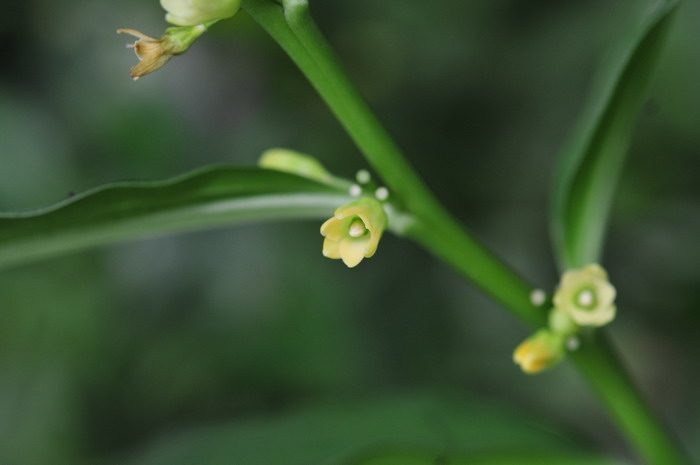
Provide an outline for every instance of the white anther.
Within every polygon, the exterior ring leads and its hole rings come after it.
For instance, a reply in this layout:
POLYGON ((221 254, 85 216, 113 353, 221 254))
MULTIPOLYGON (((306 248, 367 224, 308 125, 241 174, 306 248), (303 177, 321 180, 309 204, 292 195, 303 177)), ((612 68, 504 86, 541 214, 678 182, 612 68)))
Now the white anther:
POLYGON ((594 298, 594 296, 592 292, 588 290, 585 290, 578 295, 577 301, 580 306, 587 307, 593 304, 594 298))
POLYGON ((389 192, 387 188, 385 187, 379 187, 375 192, 375 196, 378 200, 382 201, 387 200, 389 196, 389 192))
POLYGON ((530 296, 530 300, 531 302, 534 306, 538 306, 543 305, 546 299, 546 293, 541 289, 535 289, 531 292, 530 296))
POLYGON ((366 184, 370 182, 371 178, 371 177, 370 173, 366 170, 362 169, 363 170, 359 170, 356 174, 356 179, 358 183, 362 184, 366 184))
POLYGON ((568 349, 568 350, 573 351, 577 350, 580 346, 580 340, 576 337, 571 337, 566 341, 566 345, 568 349))
POLYGON ((351 224, 351 225, 348 232, 351 237, 356 238, 362 236, 366 231, 366 229, 364 225, 361 221, 356 221, 351 224))

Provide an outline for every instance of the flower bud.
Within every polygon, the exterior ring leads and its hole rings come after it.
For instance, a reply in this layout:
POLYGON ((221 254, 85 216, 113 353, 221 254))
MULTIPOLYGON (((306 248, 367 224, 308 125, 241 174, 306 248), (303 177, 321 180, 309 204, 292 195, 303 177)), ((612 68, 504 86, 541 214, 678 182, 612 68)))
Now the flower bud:
POLYGON ((140 61, 136 66, 131 69, 131 75, 135 80, 160 68, 166 64, 173 56, 181 54, 188 50, 194 41, 207 30, 206 26, 202 25, 190 27, 174 27, 168 28, 163 36, 157 39, 153 38, 133 29, 118 29, 116 33, 125 33, 138 38, 133 44, 128 45, 129 48, 133 48, 140 61))
POLYGON ((566 271, 562 277, 559 288, 555 294, 553 301, 556 309, 567 314, 577 324, 583 326, 603 326, 614 319, 617 310, 613 303, 616 295, 616 290, 608 280, 607 274, 603 268, 596 264, 591 264, 581 269, 566 271))
POLYGON ((322 164, 313 157, 288 149, 277 148, 265 151, 262 155, 259 161, 259 166, 263 168, 287 172, 328 184, 333 180, 333 176, 324 168, 322 164))
POLYGON ((240 6, 241 0, 160 0, 161 5, 167 12, 166 19, 169 23, 180 26, 192 26, 212 21, 229 18, 237 12, 240 6))
POLYGON ((545 329, 537 332, 518 346, 515 351, 513 356, 514 362, 518 364, 525 373, 531 374, 535 374, 548 369, 559 363, 563 358, 565 354, 564 343, 564 338, 545 329))
POLYGON ((321 233, 325 238, 323 245, 323 256, 334 259, 342 259, 346 266, 351 268, 356 266, 365 258, 372 257, 376 251, 380 239, 387 225, 387 216, 381 203, 371 198, 363 198, 337 209, 333 217, 326 221, 321 227, 321 233))

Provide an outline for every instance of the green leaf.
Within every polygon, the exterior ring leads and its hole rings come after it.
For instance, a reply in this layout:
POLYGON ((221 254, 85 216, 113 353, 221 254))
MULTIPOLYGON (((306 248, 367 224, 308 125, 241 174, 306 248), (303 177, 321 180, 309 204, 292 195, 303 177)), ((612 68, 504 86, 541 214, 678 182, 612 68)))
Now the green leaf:
POLYGON ((578 452, 550 452, 544 451, 536 452, 526 451, 514 451, 506 452, 496 451, 480 454, 453 457, 437 456, 433 454, 423 454, 407 452, 394 452, 378 455, 365 460, 347 465, 476 465, 612 465, 616 463, 610 459, 598 457, 590 454, 585 454, 578 452))
POLYGON ((300 218, 323 218, 331 216, 335 208, 353 200, 344 192, 335 187, 283 172, 254 168, 216 166, 204 168, 169 180, 150 182, 121 182, 102 186, 75 196, 44 209, 22 213, 0 213, 0 268, 24 263, 58 254, 121 241, 243 222, 277 219, 300 218))
MULTIPOLYGON (((112 463, 122 465, 149 465, 156 464, 179 465, 205 464, 210 465, 260 465, 264 464, 305 465, 453 464, 452 460, 461 457, 484 458, 483 464, 501 464, 506 457, 582 457, 582 452, 573 442, 546 426, 532 419, 483 402, 469 401, 463 398, 424 396, 396 396, 389 398, 353 403, 338 403, 312 407, 271 418, 260 418, 173 434, 160 440, 129 457, 120 457, 112 463), (390 461, 398 456, 406 458, 404 462, 390 461), (502 461, 485 461, 489 457, 496 457, 502 461)), ((610 464, 585 454, 589 462, 561 460, 560 464, 610 464)), ((513 465, 538 462, 513 461, 513 465)), ((473 462, 455 461, 454 465, 473 462)), ((542 464, 556 463, 543 460, 542 464)))
POLYGON ((680 2, 673 0, 665 0, 649 15, 641 26, 631 35, 601 74, 585 110, 568 143, 560 155, 560 163, 556 178, 553 208, 553 235, 560 265, 563 269, 574 268, 599 261, 605 229, 614 192, 622 167, 636 119, 645 101, 656 65, 674 13, 680 2))

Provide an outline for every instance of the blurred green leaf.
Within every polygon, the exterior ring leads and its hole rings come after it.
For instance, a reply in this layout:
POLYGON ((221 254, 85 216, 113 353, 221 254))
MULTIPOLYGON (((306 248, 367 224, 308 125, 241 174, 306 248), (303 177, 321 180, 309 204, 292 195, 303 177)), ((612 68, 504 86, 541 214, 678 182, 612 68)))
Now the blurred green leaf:
POLYGON ((426 454, 394 452, 378 455, 360 462, 354 462, 350 465, 612 465, 616 462, 610 459, 598 457, 593 455, 573 452, 545 452, 515 451, 507 452, 495 451, 489 453, 470 455, 459 457, 449 457, 426 454))
POLYGON ((339 189, 287 173, 264 169, 215 166, 201 169, 170 180, 150 182, 120 182, 99 187, 46 208, 24 213, 0 213, 0 267, 6 267, 58 254, 119 241, 248 221, 290 218, 321 218, 330 216, 335 208, 353 199, 339 189))
POLYGON ((602 246, 603 236, 615 187, 622 167, 636 119, 645 101, 655 68, 674 13, 680 2, 675 0, 665 0, 648 16, 643 24, 631 35, 601 74, 583 114, 568 143, 560 155, 560 164, 557 171, 553 210, 553 234, 560 264, 563 269, 578 267, 598 261, 602 246))
MULTIPOLYGON (((484 461, 468 463, 501 464, 508 457, 559 457, 561 464, 585 462, 579 461, 566 462, 565 457, 581 457, 580 450, 553 427, 549 428, 529 418, 478 402, 455 398, 426 396, 414 397, 399 396, 370 402, 338 404, 311 408, 273 419, 261 419, 201 429, 168 436, 130 458, 114 461, 122 465, 162 465, 220 464, 253 465, 282 464, 286 465, 435 464, 445 459, 470 455, 484 461), (367 462, 362 461, 388 450, 408 450, 409 454, 390 455, 367 462), (487 459, 493 453, 500 461, 487 459), (399 456, 407 460, 396 461, 399 456)), ((584 463, 593 464, 609 463, 592 459, 584 463)), ((514 461, 515 464, 536 462, 514 461)), ((538 463, 555 463, 547 460, 538 463)))

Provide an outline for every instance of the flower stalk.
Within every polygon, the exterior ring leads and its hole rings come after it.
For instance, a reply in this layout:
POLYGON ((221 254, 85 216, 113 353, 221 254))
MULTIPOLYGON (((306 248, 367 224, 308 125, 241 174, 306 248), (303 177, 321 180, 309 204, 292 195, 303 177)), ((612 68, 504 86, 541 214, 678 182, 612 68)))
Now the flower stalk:
MULTIPOLYGON (((412 218, 404 232, 450 264, 522 319, 535 326, 542 327, 547 324, 547 315, 536 305, 529 301, 533 288, 497 258, 450 216, 406 161, 400 150, 387 133, 347 77, 329 45, 310 17, 306 0, 243 0, 242 6, 278 43, 298 66, 333 111, 367 159, 388 184, 396 201, 412 218)), ((602 339, 594 337, 583 341, 581 349, 574 354, 575 362, 641 455, 654 465, 686 465, 690 463, 674 439, 656 418, 633 385, 610 347, 602 339)))
POLYGON ((412 217, 402 229, 405 235, 427 246, 432 252, 452 265, 486 292, 533 325, 544 325, 547 315, 529 301, 532 287, 462 228, 442 206, 409 164, 399 148, 388 134, 347 76, 332 49, 316 26, 309 13, 306 0, 283 1, 283 6, 272 0, 243 0, 242 9, 249 13, 289 55, 319 93, 369 162, 387 184, 391 192, 393 204, 412 217))

